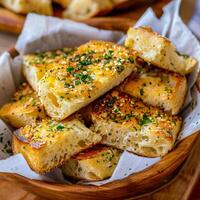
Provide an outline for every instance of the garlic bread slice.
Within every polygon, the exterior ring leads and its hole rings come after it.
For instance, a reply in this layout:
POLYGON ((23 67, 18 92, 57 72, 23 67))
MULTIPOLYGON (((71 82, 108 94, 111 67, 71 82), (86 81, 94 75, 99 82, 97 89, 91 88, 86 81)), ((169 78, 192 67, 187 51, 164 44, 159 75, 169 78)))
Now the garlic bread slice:
POLYGON ((129 75, 134 71, 137 71, 134 62, 136 55, 134 51, 130 51, 126 48, 110 42, 98 41, 91 41, 77 48, 75 52, 64 61, 59 63, 59 67, 52 68, 46 72, 42 79, 38 83, 38 92, 40 99, 44 106, 49 116, 57 120, 61 120, 67 117, 81 108, 85 106, 114 87, 118 85, 129 75))
POLYGON ((6 104, 1 108, 0 109, 0 118, 12 125, 14 127, 18 128, 22 127, 26 125, 30 125, 39 121, 44 118, 46 118, 46 114, 44 108, 39 99, 36 93, 27 83, 23 83, 19 88, 19 90, 15 93, 13 99, 12 97, 12 102, 6 104))
POLYGON ((122 90, 132 96, 137 98, 150 105, 160 107, 166 111, 170 112, 174 115, 178 113, 181 109, 187 92, 187 80, 185 76, 180 74, 163 70, 147 65, 143 63, 143 66, 138 66, 138 73, 134 77, 129 79, 122 87, 122 90))
POLYGON ((94 16, 100 15, 104 15, 111 11, 112 10, 114 6, 111 0, 101 1, 103 0, 74 0, 70 2, 67 8, 63 13, 63 17, 68 18, 75 20, 85 20, 94 16))
POLYGON ((103 145, 97 145, 80 153, 67 161, 62 167, 62 171, 65 176, 78 180, 97 181, 105 179, 110 177, 115 169, 119 160, 122 151, 112 147, 110 147, 103 145))
POLYGON ((126 150, 137 154, 148 157, 155 157, 162 156, 169 152, 174 146, 174 144, 181 127, 181 120, 178 116, 173 116, 164 112, 160 108, 145 105, 144 103, 135 99, 124 93, 120 93, 119 91, 113 90, 104 97, 100 99, 92 105, 92 110, 90 113, 93 124, 92 130, 102 135, 103 138, 102 143, 108 145, 124 150, 126 150))
POLYGON ((52 9, 51 0, 16 0, 1 0, 0 3, 0 4, 9 9, 17 13, 24 14, 28 14, 30 12, 34 12, 40 14, 48 15, 52 15, 52 9))
POLYGON ((85 149, 86 149, 100 142, 101 136, 91 131, 82 123, 77 119, 70 119, 60 122, 53 121, 52 119, 46 119, 41 122, 35 125, 28 125, 15 131, 13 137, 12 148, 14 153, 22 153, 31 168, 38 173, 42 174, 49 172, 55 168, 61 166, 65 162, 71 157, 85 149))
POLYGON ((65 48, 61 49, 53 51, 43 52, 25 55, 23 57, 23 73, 27 80, 34 90, 38 91, 38 82, 45 74, 48 69, 52 69, 56 68, 65 61, 68 56, 74 52, 74 49, 68 48, 65 48))
POLYGON ((138 52, 140 57, 145 61, 150 63, 160 68, 175 72, 182 74, 187 74, 192 72, 195 67, 197 63, 197 61, 195 58, 185 55, 180 54, 176 49, 173 43, 171 42, 166 38, 153 31, 150 27, 140 27, 138 28, 131 28, 128 30, 127 37, 125 42, 125 46, 129 47, 137 51, 138 52))

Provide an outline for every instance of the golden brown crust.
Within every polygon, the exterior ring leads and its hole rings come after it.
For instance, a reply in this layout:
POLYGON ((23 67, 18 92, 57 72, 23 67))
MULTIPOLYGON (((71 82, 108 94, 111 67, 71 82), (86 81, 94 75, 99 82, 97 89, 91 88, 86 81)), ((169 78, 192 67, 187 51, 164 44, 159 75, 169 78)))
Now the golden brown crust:
POLYGON ((146 63, 140 61, 138 67, 137 73, 135 73, 133 77, 129 77, 128 80, 119 88, 123 91, 134 97, 141 99, 144 102, 148 104, 153 106, 157 106, 162 108, 166 111, 170 112, 174 115, 178 113, 181 109, 185 99, 187 91, 187 81, 185 76, 178 74, 174 72, 170 72, 165 70, 162 70, 146 63))
POLYGON ((102 180, 111 176, 117 164, 119 159, 122 152, 123 151, 111 147, 99 145, 80 153, 76 156, 67 161, 62 167, 63 174, 74 179, 79 180, 84 180, 93 181, 102 180))
POLYGON ((109 145, 141 155, 149 157, 153 157, 165 155, 173 146, 179 131, 181 127, 181 118, 169 114, 158 108, 146 105, 137 99, 133 98, 128 95, 115 90, 113 90, 104 97, 93 103, 92 112, 88 114, 90 114, 92 119, 93 125, 93 130, 102 135, 103 139, 102 143, 108 145, 109 145))
POLYGON ((160 68, 175 72, 182 74, 187 74, 191 73, 194 69, 197 63, 196 59, 187 55, 182 54, 176 50, 176 49, 172 42, 171 42, 166 38, 153 31, 150 27, 139 27, 137 28, 131 28, 129 29, 127 34, 127 38, 125 42, 125 46, 132 48, 138 52, 139 56, 147 62, 148 62, 160 68))
POLYGON ((108 147, 104 145, 100 144, 96 145, 94 147, 86 149, 87 150, 83 151, 77 155, 76 155, 72 158, 80 160, 87 159, 94 157, 97 153, 101 152, 107 149, 108 147))
POLYGON ((31 87, 26 83, 23 83, 19 88, 17 92, 13 95, 12 102, 9 103, 4 105, 0 110, 0 117, 4 120, 9 123, 13 126, 17 128, 18 128, 35 123, 36 123, 44 118, 46 118, 46 114, 44 108, 39 99, 35 91, 33 91, 31 87))
POLYGON ((50 69, 49 69, 38 83, 39 87, 39 91, 38 92, 42 103, 47 111, 48 115, 57 120, 61 120, 88 104, 109 90, 123 81, 132 71, 137 71, 134 62, 136 55, 134 51, 130 51, 126 48, 110 42, 100 41, 91 41, 77 48, 70 56, 56 64, 50 69))
POLYGON ((56 122, 50 119, 46 119, 36 125, 29 126, 25 126, 14 133, 13 138, 13 142, 12 147, 14 153, 22 153, 25 158, 33 170, 39 173, 46 173, 50 171, 63 164, 67 160, 81 151, 86 149, 100 142, 101 137, 92 132, 88 129, 77 119, 73 119, 68 121, 56 122))

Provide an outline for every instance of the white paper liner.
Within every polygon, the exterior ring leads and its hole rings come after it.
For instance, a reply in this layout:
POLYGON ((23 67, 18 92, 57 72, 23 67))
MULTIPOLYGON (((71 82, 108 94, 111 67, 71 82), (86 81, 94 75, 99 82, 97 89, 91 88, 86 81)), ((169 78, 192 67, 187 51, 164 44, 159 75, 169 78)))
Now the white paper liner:
MULTIPOLYGON (((22 54, 38 51, 45 51, 60 48, 77 46, 86 42, 92 39, 111 41, 123 44, 125 38, 121 32, 100 30, 86 25, 68 20, 61 20, 56 18, 37 15, 35 14, 29 14, 25 23, 24 28, 16 44, 16 49, 22 54)), ((150 7, 136 24, 136 27, 144 25, 150 26, 156 31, 164 36, 168 37, 176 46, 179 51, 194 56, 200 64, 200 46, 198 41, 187 27, 182 21, 179 15, 180 0, 177 0, 170 3, 165 7, 163 16, 158 20, 150 7)), ((16 173, 31 179, 61 182, 67 183, 67 180, 62 176, 61 171, 57 169, 50 173, 44 176, 38 175, 29 168, 26 161, 21 154, 10 156, 4 149, 6 143, 9 152, 11 132, 5 123, 0 120, 0 141, 2 136, 4 141, 0 146, 0 158, 2 159, 0 162, 0 171, 3 172, 16 173)), ((10 57, 9 54, 5 52, 0 58, 0 105, 8 102, 18 84, 22 80, 21 71, 21 57, 16 57, 13 61, 10 57)), ((159 161, 162 158, 146 158, 129 153, 125 151, 120 158, 119 162, 111 178, 102 181, 85 183, 87 182, 80 182, 78 183, 86 184, 101 185, 116 180, 122 179, 132 174, 143 170, 159 161)), ((189 92, 184 106, 186 106, 192 99, 192 103, 183 112, 184 123, 183 128, 178 139, 179 141, 197 131, 200 130, 200 95, 195 87, 192 92, 192 97, 189 92)), ((193 85, 196 79, 196 75, 200 68, 199 64, 197 68, 189 77, 188 80, 189 89, 193 85)))

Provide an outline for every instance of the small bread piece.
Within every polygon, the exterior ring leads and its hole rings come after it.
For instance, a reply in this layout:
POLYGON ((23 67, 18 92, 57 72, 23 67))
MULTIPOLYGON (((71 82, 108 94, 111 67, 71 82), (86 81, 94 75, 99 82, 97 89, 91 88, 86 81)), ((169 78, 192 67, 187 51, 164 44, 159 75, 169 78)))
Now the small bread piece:
POLYGON ((0 4, 13 11, 17 13, 24 14, 28 14, 30 12, 35 12, 41 14, 48 15, 52 15, 52 9, 51 0, 16 0, 0 0, 0 4))
POLYGON ((68 48, 63 48, 63 49, 52 51, 41 53, 43 52, 38 53, 30 54, 23 56, 23 73, 27 80, 34 90, 38 91, 38 84, 37 86, 38 81, 42 78, 48 69, 60 67, 59 66, 60 63, 65 62, 65 60, 68 56, 74 52, 74 49, 68 48))
POLYGON ((94 133, 87 128, 77 119, 73 119, 67 120, 60 122, 56 122, 50 119, 46 119, 36 125, 28 126, 21 128, 14 132, 12 147, 14 153, 22 153, 31 168, 38 173, 42 174, 50 171, 55 168, 61 166, 65 162, 71 157, 85 149, 90 147, 100 142, 101 136, 94 133))
POLYGON ((77 180, 97 181, 105 179, 111 176, 112 176, 112 174, 115 169, 120 157, 122 151, 115 148, 102 145, 97 145, 92 148, 86 150, 80 153, 66 162, 62 167, 62 171, 65 176, 71 177, 77 180))
POLYGON ((72 0, 53 0, 53 2, 57 3, 63 7, 64 8, 65 8, 69 5, 72 0))
POLYGON ((98 41, 91 41, 79 47, 78 47, 76 51, 64 61, 59 63, 59 68, 54 67, 46 72, 42 79, 38 83, 38 92, 40 99, 44 106, 49 116, 57 120, 61 120, 67 117, 81 108, 87 105, 94 100, 122 82, 131 72, 136 71, 136 68, 134 62, 136 56, 135 52, 130 51, 124 47, 110 42, 98 41))
POLYGON ((84 20, 92 17, 98 15, 104 15, 111 11, 113 7, 113 4, 111 0, 101 1, 103 0, 74 0, 70 2, 68 7, 67 8, 63 13, 63 17, 68 18, 75 20, 84 20))
POLYGON ((155 157, 162 156, 168 153, 173 147, 176 139, 181 127, 181 120, 179 117, 170 115, 164 112, 160 109, 155 107, 145 105, 142 101, 137 100, 124 93, 120 93, 119 91, 113 90, 104 97, 99 100, 92 105, 91 117, 93 124, 92 130, 102 135, 103 138, 102 143, 111 146, 124 150, 130 151, 139 155, 150 157, 155 157))
POLYGON ((185 76, 172 72, 168 72, 148 65, 138 66, 138 71, 137 75, 133 78, 128 80, 124 85, 122 90, 132 96, 140 99, 144 102, 150 105, 160 107, 167 111, 171 112, 173 115, 178 114, 184 102, 185 97, 187 92, 187 80, 185 76))
POLYGON ((195 58, 185 55, 180 54, 176 49, 172 42, 170 42, 167 38, 163 37, 155 32, 149 27, 141 27, 137 28, 131 28, 128 30, 127 37, 125 42, 125 46, 132 48, 137 51, 138 51, 140 57, 145 61, 150 63, 160 68, 175 72, 182 74, 187 74, 192 72, 195 67, 197 63, 197 61, 195 58))
POLYGON ((5 104, 0 110, 0 118, 9 123, 14 127, 18 128, 35 123, 46 117, 45 111, 43 106, 40 101, 36 93, 27 83, 23 83, 19 88, 19 89, 14 95, 12 102, 5 104))

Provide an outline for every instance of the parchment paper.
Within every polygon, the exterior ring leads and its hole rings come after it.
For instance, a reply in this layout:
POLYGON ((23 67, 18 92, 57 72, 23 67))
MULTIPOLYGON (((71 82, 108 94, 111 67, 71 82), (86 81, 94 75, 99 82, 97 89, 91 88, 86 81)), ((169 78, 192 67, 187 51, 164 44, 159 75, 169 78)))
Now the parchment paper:
MULTIPOLYGON (((77 46, 86 42, 92 39, 112 41, 122 45, 126 36, 121 32, 100 30, 86 25, 68 20, 63 20, 51 17, 42 16, 34 14, 29 14, 25 23, 24 28, 16 44, 16 49, 22 54, 34 52, 51 50, 59 48, 77 46)), ((164 36, 168 37, 176 46, 180 52, 194 56, 200 64, 200 44, 196 38, 182 21, 179 15, 180 0, 170 2, 165 8, 163 16, 158 20, 150 7, 135 25, 136 27, 144 25, 150 26, 156 31, 164 36)), ((22 155, 19 154, 12 156, 10 146, 12 129, 0 120, 0 141, 3 140, 0 144, 0 171, 5 172, 16 173, 31 179, 68 183, 70 184, 62 175, 61 171, 57 169, 50 173, 43 176, 37 174, 30 169, 22 155)), ((23 79, 21 72, 21 56, 17 56, 13 61, 7 51, 0 56, 0 106, 9 101, 15 89, 23 79)), ((184 120, 184 125, 177 142, 197 131, 200 130, 200 95, 195 87, 191 89, 195 82, 197 73, 200 68, 199 63, 197 68, 188 78, 189 91, 185 102, 185 107, 182 113, 184 120)), ((116 180, 121 179, 129 175, 142 170, 158 162, 161 158, 146 158, 129 153, 125 151, 122 155, 112 177, 106 180, 97 182, 78 182, 84 184, 88 184, 101 185, 116 180)))

